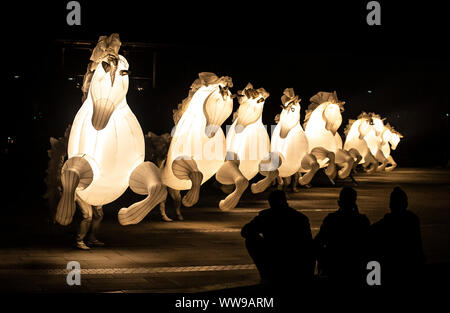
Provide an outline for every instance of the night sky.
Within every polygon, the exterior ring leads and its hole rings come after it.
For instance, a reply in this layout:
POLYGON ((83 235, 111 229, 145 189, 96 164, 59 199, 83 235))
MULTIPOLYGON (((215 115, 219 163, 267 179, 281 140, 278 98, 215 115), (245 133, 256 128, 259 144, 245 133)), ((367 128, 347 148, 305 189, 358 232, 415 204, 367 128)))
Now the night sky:
POLYGON ((81 26, 67 26, 66 21, 66 1, 30 4, 16 3, 3 5, 3 58, 6 68, 3 72, 4 89, 3 112, 1 116, 2 170, 9 178, 11 193, 19 183, 31 187, 37 197, 46 190, 43 182, 50 136, 61 137, 81 105, 81 92, 76 85, 76 75, 84 75, 90 52, 66 50, 63 67, 61 48, 57 41, 63 39, 96 41, 99 36, 118 32, 123 42, 141 42, 161 45, 156 48, 129 52, 131 79, 127 100, 145 132, 167 133, 173 127, 171 112, 186 95, 198 72, 208 71, 233 77, 234 93, 251 81, 256 88, 263 87, 271 94, 265 105, 263 119, 266 124, 271 124, 275 115, 280 111, 280 98, 285 87, 293 87, 302 100, 302 120, 310 97, 319 91, 337 91, 338 97, 346 102, 340 134, 350 118, 354 118, 362 111, 377 112, 405 136, 393 154, 400 166, 445 166, 448 160, 450 98, 449 93, 448 28, 445 22, 445 9, 437 4, 419 7, 409 2, 393 6, 392 1, 380 1, 382 26, 367 26, 366 21, 366 1, 352 1, 341 4, 316 1, 311 4, 299 4, 258 2, 253 5, 244 5, 240 2, 167 2, 163 5, 143 4, 139 1, 109 2, 79 1, 82 9, 81 26), (153 51, 157 52, 156 89, 145 83, 141 91, 136 89, 142 82, 135 81, 132 76, 152 76, 153 51))

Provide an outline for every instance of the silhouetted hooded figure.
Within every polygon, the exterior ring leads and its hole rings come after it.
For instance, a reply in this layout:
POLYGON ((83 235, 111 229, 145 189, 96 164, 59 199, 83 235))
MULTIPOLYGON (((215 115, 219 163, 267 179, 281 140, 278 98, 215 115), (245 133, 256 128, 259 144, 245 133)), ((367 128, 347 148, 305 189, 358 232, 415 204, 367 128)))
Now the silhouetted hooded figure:
POLYGON ((339 285, 351 285, 356 286, 362 284, 365 280, 366 252, 370 223, 367 217, 359 212, 356 204, 357 194, 353 188, 346 187, 341 190, 338 201, 339 209, 325 217, 319 232, 314 240, 317 251, 317 255, 319 272, 320 276, 328 276, 331 283, 335 283, 339 285))
POLYGON ((269 195, 269 200, 270 208, 262 211, 250 222, 242 228, 241 234, 246 240, 246 246, 250 255, 254 261, 257 267, 263 282, 283 287, 301 287, 310 284, 313 278, 315 261, 313 254, 312 237, 308 218, 303 214, 293 209, 288 205, 284 191, 276 190, 269 195))
POLYGON ((381 284, 384 285, 398 284, 406 286, 410 286, 415 282, 420 283, 424 263, 425 259, 422 247, 422 243, 419 218, 412 212, 407 210, 408 204, 408 199, 406 193, 399 187, 395 187, 392 192, 390 198, 390 208, 391 212, 386 214, 381 220, 372 225, 374 245, 376 255, 375 258, 380 262, 381 268, 381 284))

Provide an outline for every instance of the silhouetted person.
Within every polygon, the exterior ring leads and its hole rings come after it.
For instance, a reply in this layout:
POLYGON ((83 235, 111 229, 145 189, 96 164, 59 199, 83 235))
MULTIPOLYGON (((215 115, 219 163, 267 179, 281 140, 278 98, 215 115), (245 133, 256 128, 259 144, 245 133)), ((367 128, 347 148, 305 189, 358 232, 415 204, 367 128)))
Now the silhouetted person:
POLYGON ((313 241, 315 241, 319 272, 320 276, 328 276, 330 283, 341 285, 357 286, 365 283, 366 249, 368 238, 370 223, 367 217, 359 212, 356 204, 357 194, 353 188, 346 187, 341 190, 338 201, 339 209, 325 217, 319 232, 313 241))
POLYGON ((391 212, 386 214, 381 220, 372 225, 372 231, 375 246, 376 259, 380 262, 381 268, 381 285, 395 285, 400 284, 406 286, 410 286, 415 283, 420 283, 425 258, 423 253, 419 218, 415 214, 407 209, 408 205, 408 201, 406 193, 399 187, 395 187, 392 192, 390 198, 390 208, 391 212))
POLYGON ((288 205, 284 191, 276 190, 269 195, 269 200, 270 208, 262 211, 250 222, 242 228, 241 234, 246 240, 246 246, 250 255, 254 261, 260 274, 262 282, 283 287, 300 287, 310 284, 313 278, 315 261, 313 253, 312 237, 308 218, 303 214, 293 209, 288 205))

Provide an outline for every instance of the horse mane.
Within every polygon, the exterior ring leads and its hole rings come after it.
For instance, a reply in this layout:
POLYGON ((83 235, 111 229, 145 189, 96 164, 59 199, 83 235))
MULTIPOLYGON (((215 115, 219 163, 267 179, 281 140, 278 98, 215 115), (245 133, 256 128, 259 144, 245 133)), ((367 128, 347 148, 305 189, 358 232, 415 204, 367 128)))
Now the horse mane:
POLYGON ((361 111, 363 112, 359 115, 358 115, 357 119, 369 119, 367 120, 378 118, 378 119, 382 119, 380 115, 376 114, 373 112, 366 113, 365 111, 361 111))
POLYGON ((199 76, 192 84, 189 91, 188 96, 179 103, 176 109, 173 110, 173 119, 176 126, 177 124, 186 110, 192 98, 196 91, 200 89, 201 87, 206 86, 213 84, 224 83, 224 85, 231 88, 233 85, 231 77, 225 76, 219 78, 218 76, 213 73, 209 72, 202 72, 197 75, 199 76))
POLYGON ((345 101, 339 101, 337 95, 336 91, 332 92, 319 92, 312 97, 310 99, 310 103, 305 113, 305 117, 303 125, 305 129, 313 111, 324 102, 329 102, 337 104, 342 112, 344 111, 344 107, 345 101))
POLYGON ((288 109, 293 105, 297 103, 300 103, 301 99, 300 99, 297 94, 296 96, 293 88, 286 88, 283 93, 282 98, 281 96, 282 108, 284 109, 288 109))
POLYGON ((403 135, 399 132, 391 125, 388 122, 385 126, 393 133, 398 135, 401 138, 403 138, 403 135))
POLYGON ((263 88, 254 89, 252 84, 249 82, 243 90, 238 90, 237 94, 238 96, 238 102, 241 104, 242 101, 244 96, 249 99, 255 99, 260 95, 262 95, 265 101, 270 95, 270 93, 269 93, 263 88))
POLYGON ((348 123, 345 128, 344 131, 345 136, 347 136, 350 130, 353 125, 357 120, 353 119, 349 119, 348 123))

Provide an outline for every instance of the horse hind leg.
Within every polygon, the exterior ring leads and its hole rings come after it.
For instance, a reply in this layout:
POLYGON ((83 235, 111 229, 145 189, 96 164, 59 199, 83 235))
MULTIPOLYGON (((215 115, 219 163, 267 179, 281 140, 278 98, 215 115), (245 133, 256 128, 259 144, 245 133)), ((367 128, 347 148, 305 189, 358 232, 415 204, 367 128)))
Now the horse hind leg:
POLYGON ((320 167, 315 156, 311 153, 305 155, 302 160, 301 165, 302 168, 307 171, 304 175, 299 177, 298 181, 300 185, 304 186, 309 184, 317 172, 320 168, 320 167))
POLYGON ((391 165, 390 166, 386 166, 385 169, 386 172, 390 172, 394 170, 397 166, 397 163, 396 163, 391 155, 389 155, 389 157, 387 159, 387 165, 391 165))
POLYGON ((325 170, 325 174, 332 180, 334 179, 337 173, 335 161, 335 156, 334 152, 328 150, 322 147, 316 147, 311 150, 311 154, 313 154, 316 158, 318 161, 328 158, 328 164, 326 169, 325 170))
POLYGON ((234 184, 236 188, 224 199, 219 202, 219 208, 224 211, 226 211, 236 207, 243 193, 247 188, 249 183, 247 179, 243 176, 239 169, 239 160, 236 158, 232 159, 228 159, 221 167, 216 174, 216 178, 220 183, 225 184, 234 184))
POLYGON ((135 168, 130 176, 129 183, 130 188, 137 194, 146 195, 148 196, 143 200, 133 204, 129 207, 120 209, 118 215, 118 220, 121 225, 129 225, 138 223, 158 204, 164 201, 167 196, 167 188, 162 182, 160 176, 160 169, 154 164, 150 162, 144 162, 135 168))
POLYGON ((360 162, 362 160, 362 156, 359 152, 359 151, 354 148, 351 148, 347 151, 354 160, 353 167, 353 171, 355 171, 357 166, 360 162))
POLYGON ((282 162, 280 155, 276 152, 271 152, 268 156, 260 162, 259 167, 259 172, 266 177, 258 182, 251 185, 251 189, 252 193, 260 193, 266 190, 278 176, 279 174, 278 168, 280 167, 282 162))
POLYGON ((349 153, 350 152, 340 149, 336 152, 336 163, 342 166, 342 167, 338 172, 338 176, 340 179, 344 179, 348 177, 353 169, 354 159, 349 153))
POLYGON ((381 164, 376 170, 377 171, 384 171, 388 163, 388 161, 385 157, 382 151, 380 150, 378 150, 376 156, 375 156, 378 161, 382 163, 381 164))
POLYGON ((183 206, 190 207, 194 205, 198 202, 200 193, 200 189, 203 178, 203 174, 199 171, 196 162, 192 158, 183 156, 185 157, 180 157, 173 161, 172 166, 172 170, 174 174, 178 179, 191 181, 191 189, 186 193, 182 199, 183 206))
POLYGON ((363 165, 364 169, 365 169, 366 173, 370 174, 374 173, 377 169, 378 165, 378 161, 375 158, 370 151, 369 151, 365 157, 364 156, 365 162, 363 165))
POLYGON ((55 217, 55 221, 60 224, 65 226, 71 223, 76 207, 75 200, 77 188, 84 189, 91 184, 93 177, 93 171, 88 161, 82 157, 75 156, 67 160, 64 165, 61 172, 61 181, 63 190, 61 199, 58 204, 55 217))

